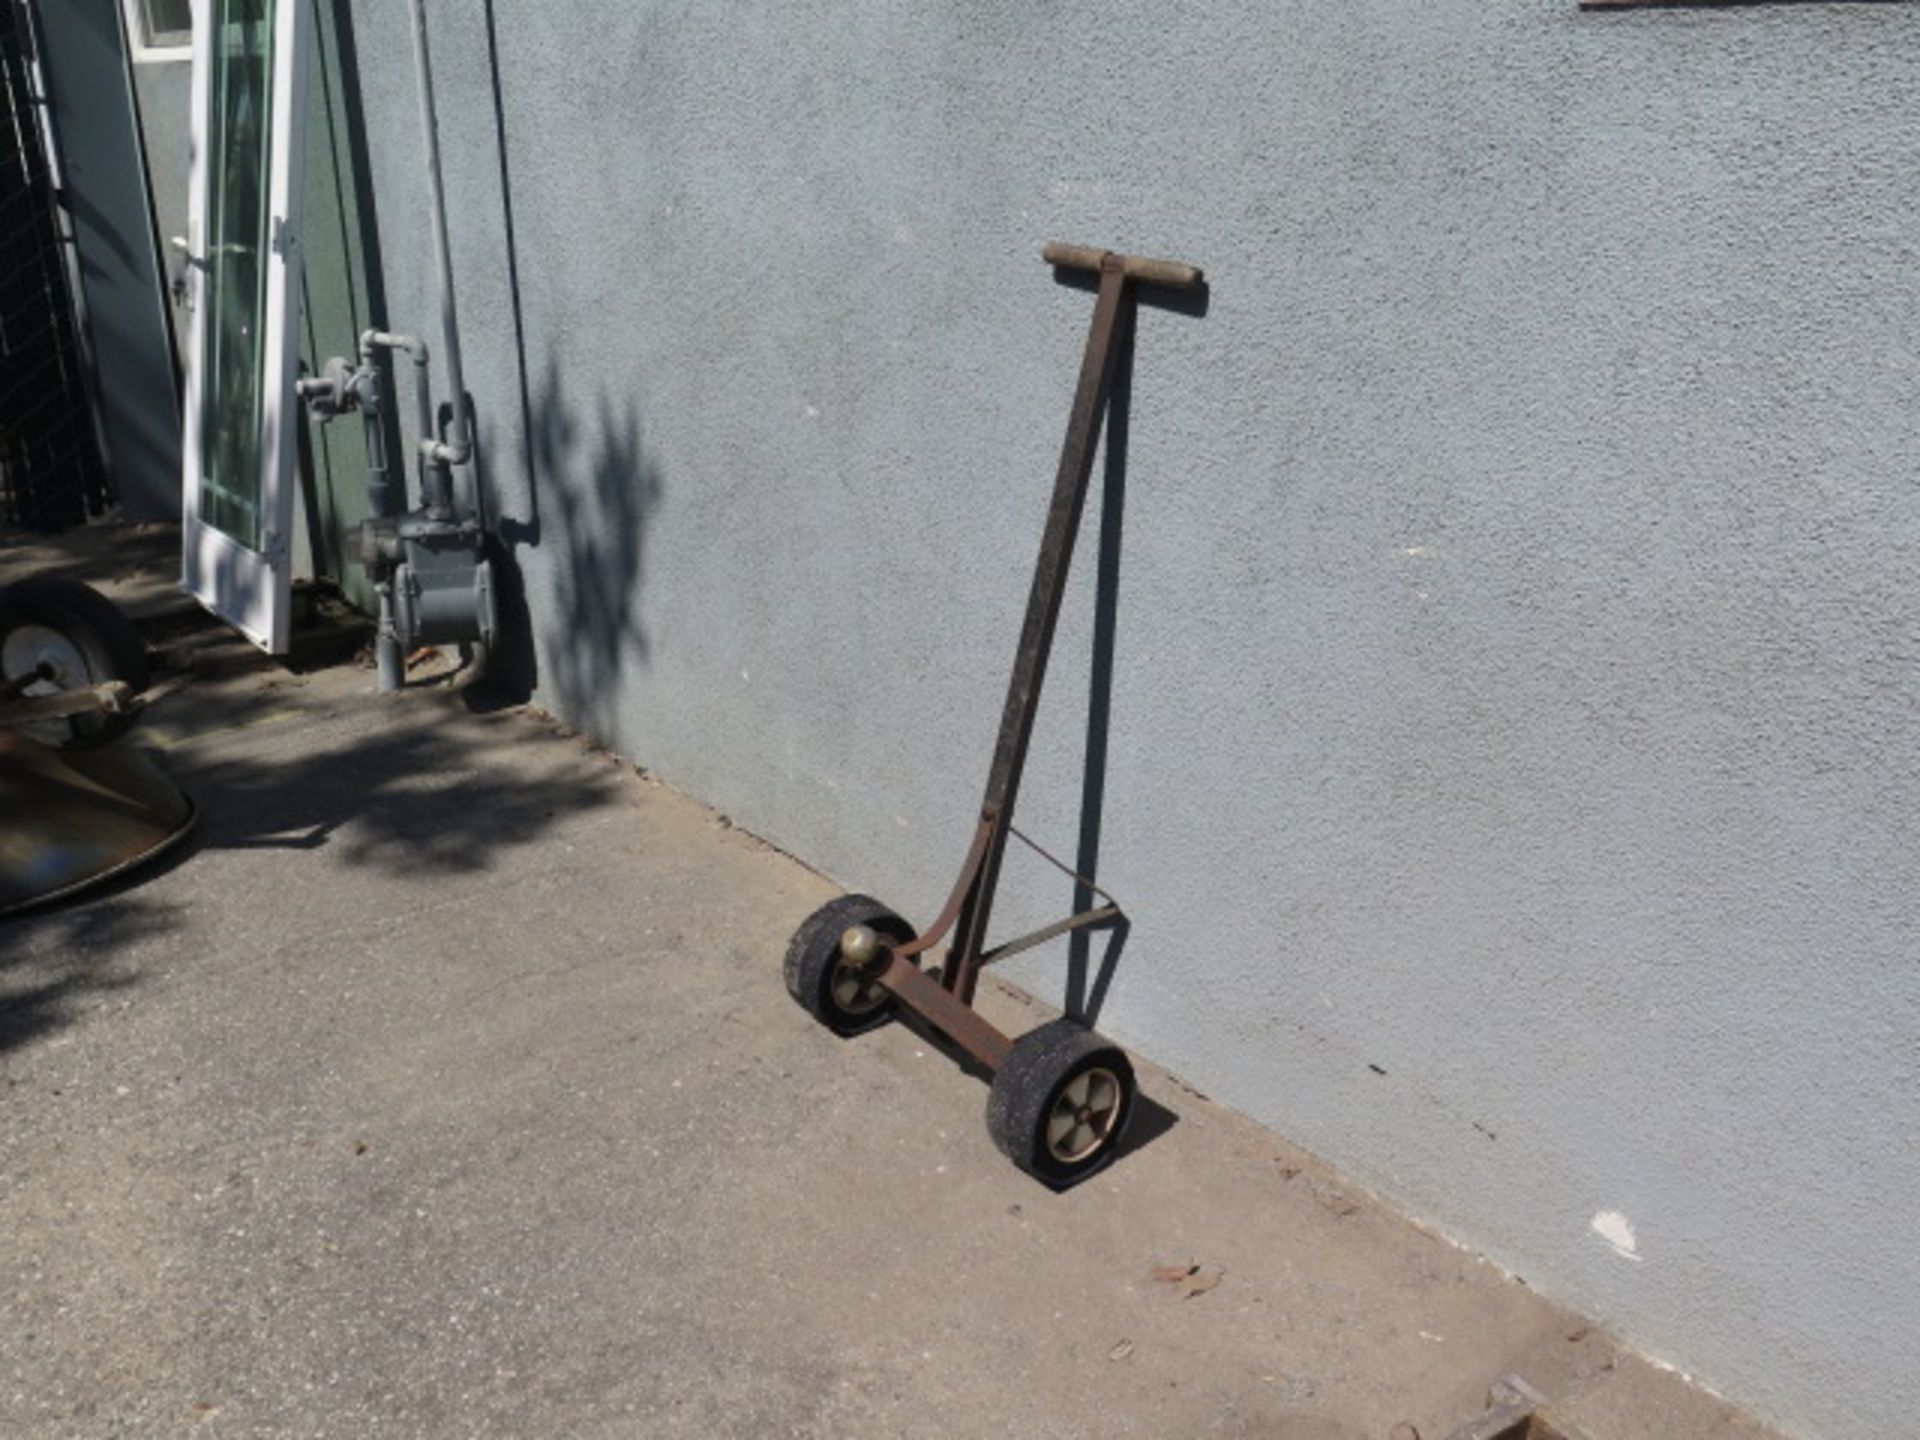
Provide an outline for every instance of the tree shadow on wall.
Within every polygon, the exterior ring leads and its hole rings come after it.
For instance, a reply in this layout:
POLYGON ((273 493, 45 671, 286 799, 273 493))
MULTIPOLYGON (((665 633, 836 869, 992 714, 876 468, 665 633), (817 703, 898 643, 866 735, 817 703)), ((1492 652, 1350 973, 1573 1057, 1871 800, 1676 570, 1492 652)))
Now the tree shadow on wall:
MULTIPOLYGON (((630 397, 617 404, 602 391, 588 416, 573 404, 557 358, 549 352, 538 384, 530 375, 498 28, 494 0, 485 0, 480 10, 486 38, 509 306, 517 376, 525 495, 525 518, 504 513, 495 500, 491 550, 502 631, 485 685, 470 694, 477 705, 526 700, 539 683, 556 710, 600 739, 612 738, 621 680, 628 665, 646 663, 650 644, 638 607, 647 524, 664 490, 660 472, 644 453, 638 407, 630 397), (535 624, 520 561, 522 552, 553 543, 547 520, 555 520, 563 553, 546 558, 553 584, 535 624)), ((482 468, 482 493, 496 498, 500 489, 482 468)))
MULTIPOLYGON (((500 192, 502 235, 517 385, 521 472, 524 477, 524 516, 506 513, 500 502, 499 477, 489 472, 490 428, 475 450, 475 476, 489 520, 488 557, 492 566, 499 627, 484 684, 468 692, 468 702, 477 708, 528 701, 538 685, 538 665, 520 555, 523 549, 538 549, 543 537, 540 495, 542 455, 527 353, 526 332, 494 0, 485 0, 482 11, 487 43, 495 150, 500 192)), ((557 393, 557 368, 550 358, 543 394, 557 393)))
POLYGON ((639 604, 648 527, 665 488, 661 472, 645 451, 637 403, 600 394, 587 414, 570 402, 557 364, 550 356, 541 382, 528 407, 526 455, 530 520, 501 517, 494 561, 501 594, 503 640, 486 687, 498 699, 526 698, 537 672, 550 705, 570 722, 603 740, 612 739, 623 677, 650 659, 650 642, 639 604), (551 587, 535 615, 528 605, 518 555, 521 548, 543 549, 561 547, 547 558, 551 587))
MULTIPOLYGON (((637 403, 599 396, 588 415, 568 401, 557 364, 549 359, 543 379, 526 409, 526 518, 495 513, 490 548, 499 614, 499 637, 484 682, 467 693, 470 706, 484 710, 531 699, 538 681, 551 708, 598 738, 611 739, 623 675, 650 659, 650 641, 639 607, 645 547, 651 517, 666 489, 660 468, 645 452, 637 403), (545 551, 557 542, 561 551, 548 557, 549 592, 536 600, 527 594, 522 558, 525 551, 545 551)), ((497 494, 496 482, 485 473, 485 450, 480 454, 483 491, 497 494)))
MULTIPOLYGON (((597 736, 612 736, 622 678, 629 662, 643 666, 650 658, 649 639, 638 604, 648 523, 665 490, 661 474, 644 453, 637 408, 631 400, 617 407, 603 395, 598 401, 590 456, 567 467, 572 484, 557 487, 553 497, 564 549, 555 578, 553 605, 543 624, 544 650, 551 666, 552 689, 562 714, 597 736)), ((542 436, 557 426, 556 443, 576 422, 550 402, 543 409, 542 436)))

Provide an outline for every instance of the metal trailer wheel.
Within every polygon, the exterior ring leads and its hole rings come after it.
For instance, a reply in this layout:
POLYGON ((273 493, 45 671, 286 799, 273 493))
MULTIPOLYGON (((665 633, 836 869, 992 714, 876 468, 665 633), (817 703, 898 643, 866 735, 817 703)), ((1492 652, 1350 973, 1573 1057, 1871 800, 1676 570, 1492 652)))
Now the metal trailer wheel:
POLYGON ((994 1076, 987 1104, 987 1128, 996 1145, 1021 1169, 1054 1188, 1064 1189, 1087 1178, 1112 1160, 1133 1112, 1137 1085, 1126 1053, 1098 1034, 1070 1020, 1061 1019, 1042 1026, 1017 1040, 1009 1057, 994 1076))
MULTIPOLYGON (((123 681, 137 694, 151 683, 144 640, 125 614, 107 598, 81 582, 59 577, 38 577, 0 588, 0 681, 18 681, 37 674, 20 692, 24 696, 44 695, 116 681, 123 681)), ((21 732, 45 743, 72 747, 100 745, 118 737, 135 723, 137 715, 92 713, 21 726, 21 732)))
POLYGON ((894 1013, 894 999, 873 977, 848 964, 840 949, 841 936, 852 926, 866 926, 899 945, 916 939, 916 932, 904 919, 870 896, 844 895, 820 907, 800 925, 790 941, 783 967, 787 989, 794 999, 820 1022, 840 1035, 854 1035, 885 1022, 894 1013))

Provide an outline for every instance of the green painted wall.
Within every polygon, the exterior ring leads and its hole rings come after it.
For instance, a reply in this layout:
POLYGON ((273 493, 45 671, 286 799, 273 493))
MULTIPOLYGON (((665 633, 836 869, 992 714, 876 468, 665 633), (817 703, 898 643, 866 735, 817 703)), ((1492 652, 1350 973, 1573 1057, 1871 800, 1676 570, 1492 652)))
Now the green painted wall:
MULTIPOLYGON (((303 373, 318 373, 332 355, 355 357, 361 332, 388 323, 378 277, 378 228, 367 183, 365 138, 351 28, 334 0, 306 0, 311 4, 308 91, 308 118, 304 184, 301 362, 303 373)), ((352 561, 347 532, 368 515, 363 427, 357 415, 324 424, 309 419, 301 443, 303 523, 311 550, 312 573, 335 580, 354 604, 371 611, 377 601, 363 569, 352 561)), ((389 417, 390 453, 398 454, 398 437, 389 417)))

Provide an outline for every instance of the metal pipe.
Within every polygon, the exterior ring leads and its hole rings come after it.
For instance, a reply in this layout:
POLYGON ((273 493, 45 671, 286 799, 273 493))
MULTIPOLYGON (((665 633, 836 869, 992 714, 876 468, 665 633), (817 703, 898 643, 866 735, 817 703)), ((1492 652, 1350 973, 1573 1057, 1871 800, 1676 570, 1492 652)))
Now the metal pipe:
POLYGON ((437 260, 442 319, 446 382, 451 393, 452 414, 445 441, 438 441, 430 430, 422 437, 421 448, 433 459, 449 465, 465 465, 471 456, 471 434, 456 318, 455 302, 424 0, 412 0, 414 40, 422 123, 426 146, 431 218, 437 260))
POLYGON ((384 419, 377 405, 369 405, 363 400, 361 407, 364 443, 367 459, 368 497, 370 514, 376 518, 390 518, 404 509, 404 498, 396 505, 388 466, 384 432, 384 419))
POLYGON ((361 336, 360 353, 364 369, 377 369, 376 354, 380 349, 403 351, 412 358, 416 371, 413 387, 416 422, 419 435, 420 483, 422 503, 439 518, 451 518, 451 479, 446 473, 445 461, 433 451, 435 426, 430 381, 430 359, 428 345, 416 335, 367 329, 361 336))
POLYGON ((360 355, 363 362, 372 367, 376 351, 381 348, 400 350, 409 355, 417 369, 414 396, 417 422, 422 440, 432 440, 434 431, 433 412, 429 379, 429 351, 425 342, 414 335, 367 329, 360 338, 360 355))
POLYGON ((376 690, 383 693, 400 689, 403 683, 403 669, 393 610, 393 583, 391 577, 377 583, 379 614, 375 642, 376 690))

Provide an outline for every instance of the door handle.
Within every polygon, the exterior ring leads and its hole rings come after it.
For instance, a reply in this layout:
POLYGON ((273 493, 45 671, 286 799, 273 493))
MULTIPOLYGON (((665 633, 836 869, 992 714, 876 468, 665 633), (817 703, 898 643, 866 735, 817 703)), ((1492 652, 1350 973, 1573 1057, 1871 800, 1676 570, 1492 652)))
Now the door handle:
POLYGON ((192 252, 186 239, 178 235, 168 239, 168 246, 179 253, 186 264, 202 270, 207 269, 212 257, 222 255, 249 255, 255 253, 254 247, 238 242, 228 242, 211 246, 208 253, 196 255, 192 252))
POLYGON ((197 268, 204 272, 207 268, 206 258, 192 254, 187 240, 180 236, 170 236, 167 245, 181 257, 168 284, 169 295, 174 305, 187 310, 192 310, 192 290, 187 273, 189 267, 197 268))

